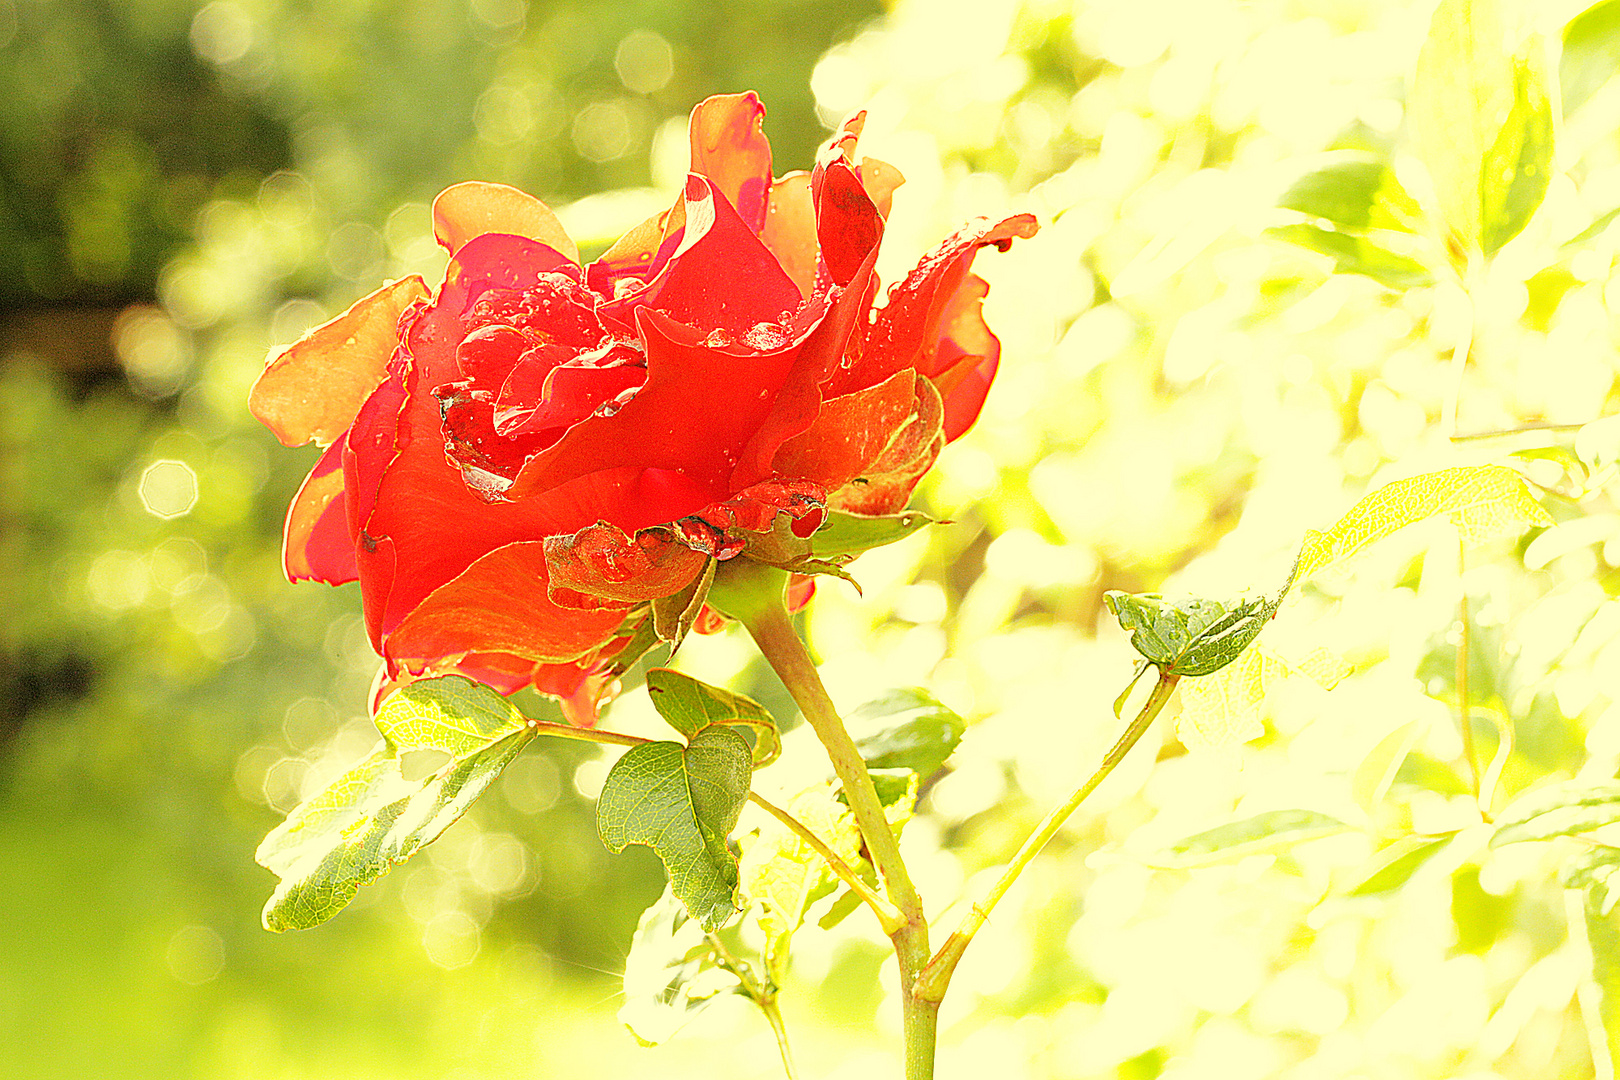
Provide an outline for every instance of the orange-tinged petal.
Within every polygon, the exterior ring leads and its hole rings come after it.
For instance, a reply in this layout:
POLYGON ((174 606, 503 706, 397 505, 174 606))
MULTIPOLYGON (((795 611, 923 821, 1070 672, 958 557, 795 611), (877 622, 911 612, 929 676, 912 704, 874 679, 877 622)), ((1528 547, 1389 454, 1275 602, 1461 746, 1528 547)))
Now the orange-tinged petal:
POLYGON ((741 94, 719 95, 708 98, 692 111, 689 123, 691 154, 690 171, 707 177, 732 205, 751 230, 758 234, 765 223, 767 198, 772 176, 772 160, 769 142, 763 132, 764 107, 753 91, 741 94))
POLYGON ((859 176, 868 194, 885 221, 889 215, 895 190, 906 182, 900 169, 881 160, 869 156, 863 158, 857 170, 859 176))
POLYGON ((629 605, 617 605, 589 610, 562 608, 549 599, 544 541, 510 543, 475 560, 465 571, 421 600, 384 639, 384 654, 391 663, 410 668, 472 653, 504 653, 540 663, 560 663, 575 660, 613 638, 629 605))
POLYGON ((816 280, 818 255, 815 210, 811 194, 810 173, 798 170, 773 182, 769 195, 765 222, 760 237, 804 297, 810 296, 816 280))
POLYGON ((865 472, 879 457, 916 410, 916 372, 907 368, 880 384, 825 402, 809 429, 783 443, 773 461, 774 470, 778 475, 809 478, 836 489, 865 472))
POLYGON ((577 264, 579 257, 578 248, 554 212, 541 200, 508 185, 476 181, 470 181, 451 186, 440 193, 432 207, 435 237, 453 255, 472 238, 491 233, 517 235, 544 243, 577 264))
POLYGON ((659 272, 675 249, 686 222, 684 193, 677 197, 672 207, 650 217, 622 236, 587 269, 587 283, 604 297, 617 296, 619 281, 632 279, 629 284, 644 283, 659 272))
POLYGON ((567 589, 624 603, 639 603, 681 592, 702 569, 707 556, 678 541, 668 529, 654 527, 637 531, 634 536, 604 520, 570 535, 548 537, 544 543, 553 598, 557 600, 556 590, 567 589))
POLYGON ((347 520, 342 462, 342 441, 334 442, 313 468, 290 505, 285 523, 283 542, 283 569, 289 581, 316 580, 335 585, 355 580, 358 576, 354 541, 347 520))
POLYGON ((943 428, 944 406, 940 395, 928 379, 916 379, 915 409, 909 422, 901 427, 881 454, 861 475, 832 494, 827 501, 830 508, 860 514, 877 515, 895 513, 905 507, 915 486, 932 465, 945 445, 943 428))
POLYGON ((332 443, 347 429, 364 401, 386 376, 387 364, 399 342, 397 324, 409 305, 430 295, 421 277, 410 276, 389 284, 364 297, 335 319, 315 328, 274 356, 256 381, 249 397, 249 411, 275 433, 284 445, 296 446, 313 440, 322 446, 332 443))

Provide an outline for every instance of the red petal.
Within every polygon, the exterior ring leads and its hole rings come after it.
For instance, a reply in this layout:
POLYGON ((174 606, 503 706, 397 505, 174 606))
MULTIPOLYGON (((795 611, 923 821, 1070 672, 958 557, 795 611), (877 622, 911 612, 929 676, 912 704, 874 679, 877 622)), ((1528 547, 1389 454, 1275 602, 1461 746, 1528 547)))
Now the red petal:
POLYGON ((284 529, 283 548, 283 569, 289 581, 316 580, 337 586, 358 578, 353 535, 350 531, 345 503, 342 459, 344 442, 333 443, 316 463, 289 507, 284 529))
POLYGON ((566 589, 625 603, 639 603, 680 592, 702 569, 707 557, 676 540, 668 529, 651 528, 638 531, 633 537, 615 525, 602 521, 570 535, 547 538, 545 548, 553 598, 560 600, 556 590, 566 589))
POLYGON ((764 108, 754 92, 713 96, 698 105, 691 113, 689 124, 691 155, 690 171, 708 177, 737 211, 744 223, 756 234, 762 230, 766 216, 767 194, 771 184, 772 158, 769 142, 763 132, 764 108))
POLYGON ((789 613, 795 613, 806 607, 814 595, 816 588, 815 578, 807 575, 791 574, 785 592, 785 604, 789 613))
MULTIPOLYGON (((502 391, 501 400, 525 400, 536 403, 527 411, 508 409, 497 413, 497 430, 501 435, 510 437, 529 432, 573 426, 625 391, 643 385, 647 376, 646 369, 637 364, 622 363, 607 367, 565 364, 552 367, 544 376, 538 393, 532 396, 516 393, 511 383, 502 391)), ((532 373, 526 373, 525 380, 532 379, 532 373)))
MULTIPOLYGON (((351 435, 345 463, 365 610, 374 642, 386 635, 427 595, 459 575, 478 558, 506 544, 576 530, 596 517, 571 517, 543 498, 516 503, 489 503, 469 489, 460 470, 447 462, 439 401, 431 391, 456 377, 455 349, 463 331, 454 309, 442 297, 408 328, 408 389, 392 379, 369 400, 351 435)), ((497 237, 483 237, 470 243, 469 247, 497 237)))
POLYGON ((823 513, 826 505, 825 487, 813 482, 795 479, 773 479, 753 486, 725 501, 712 504, 693 514, 674 521, 670 527, 683 543, 694 549, 723 560, 733 558, 748 543, 743 533, 766 533, 772 531, 779 515, 786 513, 795 521, 823 513))
POLYGON ((648 306, 704 333, 718 329, 740 338, 760 323, 786 323, 801 303, 799 290, 758 237, 740 217, 725 196, 700 175, 689 174, 685 191, 686 226, 681 243, 662 270, 644 287, 600 306, 599 315, 628 329, 634 324, 635 311, 648 306))
POLYGON ((326 446, 342 435, 367 397, 385 377, 388 361, 398 343, 398 325, 401 315, 414 302, 430 295, 421 277, 411 276, 386 285, 359 300, 340 316, 312 330, 272 358, 258 378, 249 396, 249 410, 272 430, 284 445, 295 446, 312 440, 326 446))
POLYGON ((1032 237, 1038 227, 1033 215, 1023 214, 995 223, 986 218, 975 219, 949 238, 920 262, 904 281, 890 289, 889 300, 867 332, 860 362, 837 380, 836 393, 846 393, 878 382, 904 367, 914 367, 927 376, 940 370, 936 359, 948 313, 954 310, 957 291, 965 286, 973 258, 979 248, 991 244, 1006 248, 1015 237, 1032 237))
POLYGON ((549 246, 522 236, 492 233, 475 237, 459 249, 447 268, 445 281, 437 300, 437 306, 449 308, 452 314, 459 318, 490 289, 518 292, 540 288, 544 275, 556 273, 572 276, 581 274, 580 268, 565 256, 549 246))
POLYGON ((826 401, 811 428, 782 444, 773 461, 773 469, 779 475, 809 478, 835 490, 867 470, 916 411, 916 374, 908 368, 876 386, 826 401))
POLYGON ((989 285, 976 275, 969 275, 942 318, 944 330, 930 376, 944 398, 945 413, 944 430, 947 442, 953 441, 970 428, 977 418, 998 367, 1001 348, 999 339, 991 332, 982 315, 982 300, 988 291, 989 285))
POLYGON ((581 522, 604 521, 631 531, 674 520, 692 513, 713 499, 709 491, 682 473, 663 469, 625 466, 602 470, 579 477, 545 492, 543 497, 563 519, 581 522))
POLYGON ((705 604, 700 610, 691 628, 693 632, 703 635, 711 635, 723 631, 728 623, 729 619, 705 604))
POLYGON ((474 181, 458 184, 444 190, 434 201, 432 212, 436 239, 453 255, 475 237, 486 234, 509 234, 533 239, 555 250, 577 264, 578 249, 553 211, 541 201, 515 188, 506 185, 474 181))
POLYGON ((807 303, 801 317, 809 316, 818 301, 829 304, 829 310, 804 345, 772 403, 771 411, 749 442, 732 477, 731 487, 738 490, 774 475, 773 459, 783 443, 809 428, 822 408, 824 386, 843 362, 856 332, 870 310, 876 279, 871 271, 879 251, 873 247, 847 287, 829 286, 807 303))
POLYGON ((825 166, 819 165, 813 175, 812 182, 817 222, 817 233, 822 259, 833 282, 846 286, 880 243, 884 221, 855 172, 844 160, 838 159, 825 166))
POLYGON ((409 668, 471 653, 504 653, 541 663, 559 663, 580 657, 613 638, 629 605, 591 610, 558 607, 547 596, 545 544, 537 541, 507 544, 477 559, 455 578, 431 592, 384 639, 385 657, 392 663, 409 668))
POLYGON ((748 440, 769 413, 776 394, 810 333, 806 327, 774 351, 757 351, 740 347, 707 347, 694 332, 651 308, 638 310, 637 319, 647 351, 647 380, 632 400, 608 416, 599 411, 576 424, 559 441, 530 460, 509 493, 514 498, 552 488, 577 477, 614 467, 651 467, 680 473, 721 500, 731 494, 730 475, 748 440))

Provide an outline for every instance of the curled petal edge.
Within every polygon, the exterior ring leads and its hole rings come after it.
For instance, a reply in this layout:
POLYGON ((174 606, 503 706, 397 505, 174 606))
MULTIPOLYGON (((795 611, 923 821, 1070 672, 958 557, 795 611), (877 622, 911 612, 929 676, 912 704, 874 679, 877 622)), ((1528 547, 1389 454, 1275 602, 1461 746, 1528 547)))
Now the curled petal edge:
POLYGON ((450 186, 436 197, 432 209, 435 238, 453 255, 476 236, 493 233, 517 235, 538 241, 552 248, 577 264, 579 259, 578 248, 555 213, 542 201, 516 188, 503 184, 471 181, 450 186))
POLYGON ((413 275, 390 283, 361 298, 339 316, 311 330, 271 357, 249 393, 249 410, 289 448, 313 441, 326 447, 346 432, 365 400, 387 376, 388 363, 399 343, 398 323, 409 307, 431 295, 421 277, 413 275))

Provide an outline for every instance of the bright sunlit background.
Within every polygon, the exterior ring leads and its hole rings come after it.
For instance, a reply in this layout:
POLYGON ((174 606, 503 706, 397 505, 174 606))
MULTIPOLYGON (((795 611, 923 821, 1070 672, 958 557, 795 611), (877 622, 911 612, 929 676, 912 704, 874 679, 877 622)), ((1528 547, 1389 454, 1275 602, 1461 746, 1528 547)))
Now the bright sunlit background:
MULTIPOLYGON (((1457 597, 1466 587, 1474 620, 1472 689, 1487 757, 1506 728, 1501 798, 1551 778, 1612 778, 1620 761, 1620 431, 1616 393, 1620 230, 1588 229, 1620 201, 1620 84, 1610 82, 1560 120, 1547 200, 1474 282, 1392 289, 1269 234, 1282 192, 1334 150, 1380 154, 1421 201, 1430 197, 1402 105, 1432 7, 1395 0, 974 0, 674 2, 0 0, 0 876, 0 1071, 9 1076, 253 1080, 780 1075, 770 1031, 743 998, 722 999, 661 1049, 641 1049, 615 1019, 629 935, 663 878, 647 849, 610 856, 595 836, 592 801, 615 754, 545 741, 525 753, 465 820, 320 930, 275 937, 258 926, 273 880, 251 857, 265 831, 373 746, 365 693, 375 669, 354 586, 287 585, 278 568, 281 515, 316 451, 285 451, 246 414, 246 394, 266 355, 392 276, 443 271, 427 207, 444 185, 471 177, 517 184, 552 203, 588 255, 670 200, 684 172, 686 111, 712 92, 759 90, 779 172, 810 166, 816 146, 850 109, 870 110, 862 150, 903 171, 879 268, 889 282, 969 216, 1036 212, 1041 234, 978 260, 1004 362, 982 419, 925 480, 918 504, 950 521, 854 565, 865 595, 825 578, 805 622, 834 700, 850 708, 893 686, 923 685, 971 721, 966 739, 902 840, 933 913, 982 888, 1042 815, 1080 782, 1118 732, 1113 709, 1135 656, 1101 602, 1107 589, 1235 593, 1280 585, 1304 529, 1326 527, 1371 486, 1431 469, 1563 446, 1529 467, 1560 528, 1466 555, 1446 528, 1408 530, 1293 600, 1263 640, 1288 657, 1329 646, 1356 669, 1331 693, 1293 679, 1265 701, 1263 736, 1191 749, 1164 720, 1008 897, 963 964, 944 1009, 941 1078, 1531 1078, 1592 1076, 1590 963, 1545 844, 1485 850, 1454 718, 1457 597), (1351 828, 1302 845, 1190 868, 1163 854, 1181 837, 1269 809, 1329 814, 1351 828), (1351 888, 1395 836, 1457 831, 1459 837, 1397 888, 1351 888), (1452 443, 1440 421, 1454 392, 1460 433, 1561 425, 1452 443), (1471 364, 1457 394, 1450 358, 1473 309, 1471 364)), ((805 1078, 898 1076, 895 971, 873 921, 862 911, 830 931, 803 930, 782 1004, 805 1078)), ((752 693, 791 723, 791 704, 734 630, 687 643, 682 668, 752 693)), ((759 787, 788 795, 820 774, 820 751, 798 731, 759 787)), ((1581 1, 1507 8, 1550 55, 1581 1)), ((603 721, 630 730, 652 723, 645 691, 629 691, 603 721)))

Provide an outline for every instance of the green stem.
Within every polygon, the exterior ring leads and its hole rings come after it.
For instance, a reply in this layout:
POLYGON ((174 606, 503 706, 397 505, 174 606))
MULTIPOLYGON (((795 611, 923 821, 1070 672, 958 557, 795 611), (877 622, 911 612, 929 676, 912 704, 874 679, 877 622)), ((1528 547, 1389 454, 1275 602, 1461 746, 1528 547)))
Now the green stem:
POLYGON ((805 824, 781 808, 776 806, 751 790, 748 798, 793 832, 826 861, 833 872, 870 906, 878 918, 886 935, 892 935, 905 921, 894 905, 871 888, 854 870, 805 824))
POLYGON ((1180 678, 1178 674, 1161 669, 1158 680, 1143 707, 1105 756, 1096 771, 1061 805, 1053 809, 1021 847, 1000 878, 983 899, 973 904, 961 923, 931 960, 918 978, 917 995, 937 1003, 942 999, 955 969, 967 947, 992 911, 1023 871, 1060 829, 1079 806, 1117 766, 1145 732, 1165 705, 1180 678))
POLYGON ((758 1004, 766 1017, 776 1039, 785 1075, 788 1080, 795 1080, 796 1074, 785 1024, 774 996, 758 1004))
POLYGON ((930 956, 927 921, 920 896, 910 878, 867 768, 817 673, 814 662, 796 632, 782 602, 786 572, 739 558, 721 566, 709 601, 743 624, 798 706, 826 750, 872 860, 902 921, 890 933, 900 969, 907 1080, 932 1080, 938 1004, 915 993, 917 980, 930 956))
POLYGON ((746 995, 760 1008, 775 1036, 787 1080, 797 1080, 785 1024, 776 1001, 776 988, 772 985, 762 986, 753 979, 749 966, 733 955, 716 933, 710 932, 705 935, 718 960, 720 966, 732 972, 739 980, 746 995))

